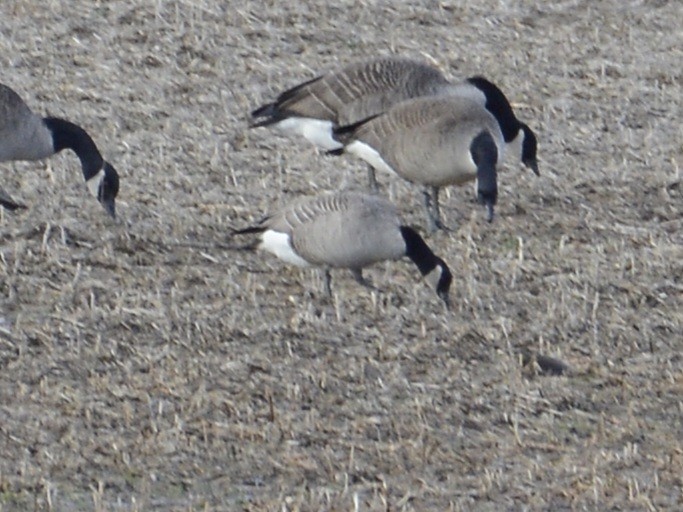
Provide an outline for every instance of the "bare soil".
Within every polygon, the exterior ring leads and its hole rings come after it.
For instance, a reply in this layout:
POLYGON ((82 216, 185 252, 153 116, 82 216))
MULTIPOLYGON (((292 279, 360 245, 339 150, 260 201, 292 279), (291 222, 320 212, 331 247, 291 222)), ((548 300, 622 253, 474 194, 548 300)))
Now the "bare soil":
MULTIPOLYGON (((683 510, 683 124, 683 4, 675 0, 400 2, 345 0, 334 2, 86 1, 16 0, 0 3, 0 81, 15 88, 36 111, 66 117, 86 127, 122 176, 118 222, 111 221, 85 190, 77 159, 69 152, 42 162, 2 164, 2 187, 30 209, 0 217, 0 505, 4 510, 260 510, 683 510), (488 225, 470 187, 448 189, 443 214, 455 231, 429 236, 428 242, 454 269, 453 311, 448 313, 408 261, 387 262, 366 272, 380 292, 363 289, 345 272, 334 273, 334 298, 327 301, 318 272, 291 268, 264 254, 234 250, 228 227, 242 227, 297 196, 366 185, 365 165, 351 159, 321 156, 309 145, 262 130, 246 131, 247 113, 284 89, 328 69, 378 53, 428 59, 455 79, 481 73, 500 85, 539 138, 541 178, 513 164, 501 170, 498 218, 488 225), (528 355, 552 356, 571 366, 562 376, 547 375, 528 355)), ((383 189, 398 205, 407 223, 424 226, 419 190, 388 176, 380 176, 383 189)))

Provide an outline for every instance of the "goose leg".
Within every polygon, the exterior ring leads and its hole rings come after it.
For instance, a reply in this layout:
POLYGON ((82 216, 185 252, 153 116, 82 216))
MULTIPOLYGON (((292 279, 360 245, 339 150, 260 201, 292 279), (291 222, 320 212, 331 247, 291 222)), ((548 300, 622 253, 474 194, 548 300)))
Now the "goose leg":
POLYGON ((351 269, 352 273, 355 280, 357 282, 363 286, 373 290, 377 290, 378 289, 374 286, 367 280, 363 277, 362 273, 362 269, 351 269))
POLYGON ((379 188, 378 183, 376 177, 375 169, 370 165, 368 165, 368 175, 369 189, 371 193, 375 195, 379 193, 379 188))
POLYGON ((438 229, 448 231, 448 229, 441 220, 438 196, 439 192, 439 187, 426 187, 423 193, 424 197, 424 203, 427 215, 427 219, 430 232, 434 232, 438 229))
POLYGON ((325 268, 324 273, 324 286, 325 292, 328 298, 332 298, 331 281, 331 275, 330 270, 329 268, 325 268))
POLYGON ((433 204, 435 221, 436 225, 440 229, 446 229, 441 220, 441 216, 439 200, 439 187, 432 187, 433 204))
POLYGON ((429 189, 425 188, 423 191, 424 206, 427 217, 428 228, 430 232, 436 231, 437 227, 434 219, 432 213, 432 198, 429 189))

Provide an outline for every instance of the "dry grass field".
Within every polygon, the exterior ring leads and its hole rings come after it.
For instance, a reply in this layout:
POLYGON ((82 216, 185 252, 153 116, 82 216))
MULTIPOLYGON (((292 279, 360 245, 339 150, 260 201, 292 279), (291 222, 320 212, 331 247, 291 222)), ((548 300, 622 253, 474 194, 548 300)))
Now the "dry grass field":
MULTIPOLYGON (((123 178, 115 223, 86 192, 77 158, 68 152, 44 162, 0 164, 1 186, 30 209, 0 215, 0 510, 100 511, 519 510, 683 510, 683 40, 683 4, 677 0, 445 1, 230 2, 201 0, 15 1, 0 3, 0 82, 13 86, 36 111, 69 118, 87 128, 123 178), (448 313, 409 261, 386 262, 366 272, 381 292, 362 288, 345 272, 333 273, 334 297, 326 300, 319 272, 288 267, 268 255, 235 250, 228 227, 242 227, 293 198, 322 191, 366 187, 365 166, 349 157, 321 156, 312 146, 262 130, 246 130, 248 112, 284 89, 328 69, 374 54, 396 54, 429 60, 454 78, 483 74, 502 86, 522 119, 538 133, 541 178, 514 164, 501 169, 498 217, 488 225, 470 187, 448 189, 443 214, 455 231, 428 236, 428 241, 454 270, 453 311, 448 313), (557 357, 571 366, 562 376, 547 375, 538 364, 525 364, 531 353, 557 357)), ((381 185, 411 225, 425 226, 419 190, 382 174, 381 185)))

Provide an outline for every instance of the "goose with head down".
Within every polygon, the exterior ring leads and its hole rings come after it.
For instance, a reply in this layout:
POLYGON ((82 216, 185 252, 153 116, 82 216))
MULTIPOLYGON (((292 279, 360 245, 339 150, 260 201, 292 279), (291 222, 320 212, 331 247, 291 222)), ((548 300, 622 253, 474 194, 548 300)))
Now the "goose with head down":
MULTIPOLYGON (((534 132, 525 124, 517 119, 509 101, 497 86, 482 76, 472 77, 460 82, 450 82, 439 69, 416 60, 396 57, 379 57, 349 64, 296 86, 280 94, 277 99, 254 110, 251 114, 251 127, 273 127, 283 132, 303 137, 322 149, 329 151, 341 149, 341 145, 333 134, 333 130, 340 126, 350 125, 382 113, 402 101, 425 96, 458 96, 468 98, 478 103, 489 111, 498 123, 507 147, 507 153, 512 153, 538 175, 537 152, 537 141, 534 132)), ((370 172, 370 186, 376 189, 374 173, 370 172)))
POLYGON ((285 262, 299 266, 318 266, 326 269, 326 290, 330 293, 330 268, 349 268, 358 282, 367 285, 362 275, 363 268, 384 260, 397 259, 406 256, 414 262, 423 276, 427 276, 435 282, 436 292, 448 307, 452 275, 446 262, 434 254, 419 234, 412 228, 402 225, 393 205, 379 196, 350 192, 321 195, 296 201, 254 226, 234 231, 234 234, 258 233, 261 237, 260 248, 272 253, 285 262))
POLYGON ((505 144, 498 124, 493 116, 482 106, 466 97, 455 96, 419 97, 397 104, 385 113, 351 125, 334 129, 334 135, 344 146, 344 151, 358 156, 376 169, 394 173, 407 180, 425 186, 425 205, 430 229, 444 228, 441 218, 438 195, 440 188, 449 185, 461 185, 476 178, 478 198, 486 207, 489 221, 493 220, 494 208, 497 201, 497 167, 504 153, 505 144))
MULTIPOLYGON (((65 149, 72 149, 80 160, 84 177, 89 190, 100 202, 110 216, 115 217, 115 201, 119 188, 119 176, 114 167, 104 159, 90 135, 81 127, 69 121, 53 117, 41 117, 33 112, 15 91, 6 85, 0 84, 0 162, 22 160, 40 160, 51 156, 65 149)), ((8 197, 4 199, 0 195, 0 204, 10 209, 14 209, 19 205, 8 197)))

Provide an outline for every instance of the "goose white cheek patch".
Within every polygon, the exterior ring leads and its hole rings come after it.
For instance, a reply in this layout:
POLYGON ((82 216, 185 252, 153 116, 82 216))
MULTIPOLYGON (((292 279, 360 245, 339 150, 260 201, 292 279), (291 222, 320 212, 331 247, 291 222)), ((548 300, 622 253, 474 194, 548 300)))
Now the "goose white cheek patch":
POLYGON ((91 194, 98 199, 100 186, 105 174, 102 168, 98 173, 86 181, 86 184, 91 194))
POLYGON ((381 156, 375 149, 361 141, 354 141, 346 147, 346 151, 357 156, 368 163, 374 168, 381 171, 393 174, 396 174, 392 167, 387 164, 381 156))
POLYGON ((441 277, 443 269, 437 265, 434 269, 422 278, 428 283, 431 288, 436 288, 439 281, 441 277))
POLYGON ((342 145, 332 137, 332 131, 333 125, 331 121, 322 120, 310 118, 295 117, 291 117, 281 121, 274 126, 286 133, 301 136, 305 138, 315 145, 325 150, 341 149, 342 145))
POLYGON ((268 230, 263 233, 260 248, 273 254, 283 261, 297 266, 304 267, 311 266, 308 262, 295 253, 290 243, 290 236, 284 233, 272 230, 268 230))
POLYGON ((521 161, 522 157, 522 151, 524 139, 524 131, 520 129, 516 137, 502 148, 498 149, 502 154, 497 161, 502 162, 508 165, 514 165, 521 161))

